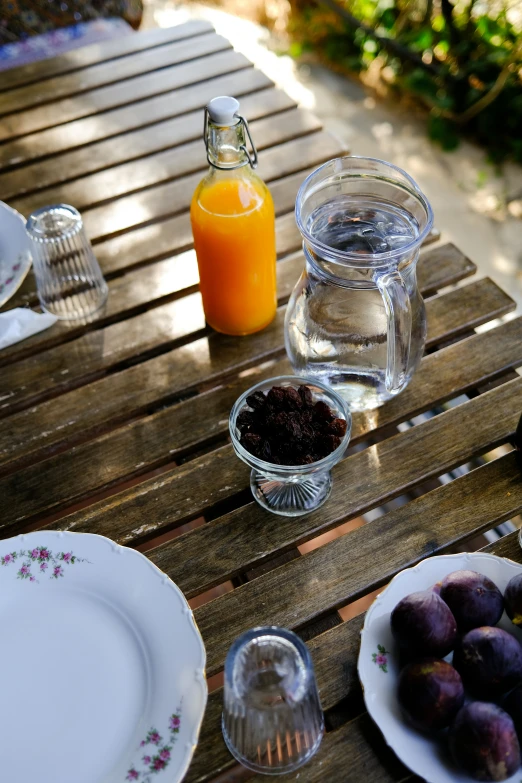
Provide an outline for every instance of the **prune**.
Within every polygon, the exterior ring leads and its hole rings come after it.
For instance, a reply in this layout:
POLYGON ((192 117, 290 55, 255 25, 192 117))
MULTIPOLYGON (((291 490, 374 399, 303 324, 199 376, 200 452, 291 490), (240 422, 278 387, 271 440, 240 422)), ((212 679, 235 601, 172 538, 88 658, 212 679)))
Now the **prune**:
POLYGON ((448 732, 449 747, 454 760, 467 774, 479 781, 502 781, 513 775, 519 769, 521 760, 519 744, 512 718, 503 710, 494 704, 481 702, 472 702, 461 708, 448 732))
POLYGON ((286 390, 282 387, 273 386, 268 392, 266 399, 268 404, 275 408, 281 408, 285 407, 286 390))
POLYGON ((248 406, 256 410, 263 408, 266 404, 266 398, 264 394, 260 391, 255 391, 245 399, 248 406))
POLYGON ((330 407, 323 401, 319 401, 315 403, 313 412, 314 414, 314 418, 319 422, 331 422, 335 418, 332 413, 330 407))
POLYGON ((307 423, 308 424, 312 422, 313 414, 311 409, 309 408, 303 408, 300 413, 300 416, 303 423, 307 423))
POLYGON ((260 391, 255 392, 247 397, 246 401, 252 410, 242 410, 236 420, 241 434, 240 443, 253 455, 276 464, 293 465, 309 464, 323 458, 339 447, 347 428, 346 421, 335 417, 326 403, 321 400, 314 404, 311 390, 303 385, 297 388, 273 386, 266 396, 260 391))
POLYGON ((460 570, 449 574, 442 581, 440 594, 442 599, 448 604, 456 620, 459 631, 464 633, 476 627, 493 626, 499 621, 503 613, 504 601, 502 594, 498 588, 488 577, 471 570, 460 570))
POLYGON ((308 441, 311 441, 314 437, 315 434, 313 429, 310 425, 306 423, 302 423, 301 430, 301 434, 302 438, 308 441))
POLYGON ((424 660, 411 663, 405 666, 399 675, 398 699, 401 706, 410 722, 417 728, 423 731, 437 730, 446 727, 451 721, 464 703, 464 689, 460 675, 451 665, 442 660, 429 658, 424 660))
POLYGON ((347 423, 345 419, 335 418, 329 424, 327 430, 328 433, 336 436, 341 437, 345 435, 347 427, 347 423))
POLYGON ((261 448, 262 443, 262 439, 259 435, 252 433, 248 432, 241 436, 240 442, 243 447, 255 456, 258 456, 261 448))
POLYGON ((243 409, 238 415, 236 421, 238 428, 242 431, 253 425, 255 420, 254 412, 243 409))
POLYGON ((522 574, 518 574, 511 579, 508 584, 505 591, 504 596, 506 612, 511 621, 518 626, 522 625, 522 574))
POLYGON ((407 596, 400 601, 391 613, 391 626, 393 634, 402 650, 410 657, 431 657, 444 658, 453 648, 456 640, 457 630, 456 622, 450 609, 440 597, 434 591, 420 591, 407 596))
POLYGON ((311 407, 313 404, 313 396, 311 391, 309 387, 305 385, 300 385, 298 388, 298 393, 300 396, 305 407, 311 407))
POLYGON ((453 658, 453 665, 459 672, 466 687, 476 697, 486 699, 504 694, 522 680, 522 648, 518 641, 511 634, 497 627, 484 627, 471 630, 456 645, 453 658))
POLYGON ((264 440, 261 445, 259 449, 259 455, 262 460, 270 462, 272 457, 272 451, 270 443, 268 440, 264 440))
POLYGON ((301 398, 298 392, 294 387, 288 387, 285 389, 286 403, 290 410, 299 410, 303 407, 303 403, 301 398))
POLYGON ((316 438, 314 442, 314 446, 317 451, 321 456, 322 459, 327 456, 339 446, 341 442, 341 438, 333 435, 324 435, 316 438))

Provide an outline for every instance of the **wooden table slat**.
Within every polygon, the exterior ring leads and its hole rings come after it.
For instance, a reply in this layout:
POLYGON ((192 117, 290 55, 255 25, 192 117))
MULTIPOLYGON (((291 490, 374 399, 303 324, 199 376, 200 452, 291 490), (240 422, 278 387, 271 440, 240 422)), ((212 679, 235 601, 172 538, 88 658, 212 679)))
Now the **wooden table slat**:
POLYGON ((176 117, 197 109, 202 110, 205 104, 216 94, 231 92, 240 96, 272 85, 272 81, 260 71, 253 68, 251 61, 231 49, 210 58, 213 66, 213 75, 207 79, 168 90, 152 97, 141 97, 138 102, 103 112, 103 121, 96 115, 31 133, 23 137, 0 144, 0 166, 6 168, 25 165, 50 156, 59 157, 81 147, 108 139, 176 117))
MULTIPOLYGON (((85 186, 73 200, 78 209, 102 199, 89 199, 88 195, 91 179, 86 179, 85 175, 124 163, 130 160, 135 160, 180 144, 184 144, 197 139, 200 153, 202 149, 201 128, 201 112, 200 108, 193 112, 149 126, 63 153, 58 167, 54 157, 0 174, 0 194, 3 200, 22 198, 24 203, 18 205, 19 210, 27 214, 32 209, 29 197, 24 193, 30 188, 36 192, 67 180, 84 177, 81 181, 85 186)), ((241 101, 241 109, 250 120, 255 120, 267 115, 295 107, 295 102, 281 90, 269 87, 246 96, 241 101)), ((239 73, 246 82, 251 73, 247 70, 239 73)), ((46 189, 41 196, 51 203, 55 196, 48 197, 46 189)), ((205 161, 199 154, 198 168, 205 161)), ((103 200, 115 195, 110 192, 103 196, 103 200)), ((314 130, 320 127, 319 121, 315 119, 314 130)), ((263 137, 264 146, 270 146, 270 142, 263 137)), ((134 183, 130 189, 135 189, 134 183)))
MULTIPOLYGON (((0 366, 56 344, 69 341, 86 332, 126 316, 132 315, 139 301, 142 309, 146 309, 146 303, 168 297, 184 288, 190 288, 198 284, 197 274, 189 270, 197 268, 187 260, 187 268, 177 278, 172 274, 165 274, 165 263, 155 276, 154 270, 134 272, 119 281, 109 283, 110 294, 106 306, 89 324, 57 324, 45 331, 3 350, 0 357, 0 366), (183 281, 180 288, 178 280, 183 281)), ((178 253, 193 245, 189 213, 187 211, 168 222, 167 228, 163 223, 139 229, 138 247, 150 253, 162 255, 162 242, 169 242, 171 237, 176 246, 173 250, 178 253)), ((293 210, 297 188, 309 169, 289 177, 283 177, 275 182, 269 182, 277 215, 293 210)), ((132 259, 132 243, 123 235, 96 246, 95 251, 104 270, 104 260, 118 255, 123 261, 132 259), (130 256, 126 255, 128 247, 130 256)), ((20 306, 37 306, 34 276, 30 273, 17 293, 9 302, 5 309, 20 306)), ((467 275, 474 267, 465 261, 463 255, 449 250, 445 268, 450 267, 458 277, 467 275)), ((282 243, 282 251, 292 252, 300 246, 301 242, 295 228, 289 229, 287 220, 283 226, 284 235, 277 235, 282 243)), ((178 207, 188 209, 187 201, 203 175, 199 173, 182 180, 183 194, 178 207)), ((174 259, 171 263, 177 267, 182 263, 182 259, 174 259)), ((264 154, 270 158, 272 149, 267 149, 264 154)), ((291 282, 292 288, 298 275, 291 282)), ((135 253, 140 251, 134 246, 135 253)))
MULTIPOLYGON (((518 418, 522 379, 518 378, 397 436, 350 456, 336 467, 332 500, 326 508, 299 520, 291 530, 277 519, 269 520, 252 504, 233 513, 235 525, 228 525, 229 540, 252 539, 257 525, 259 530, 250 550, 251 563, 260 561, 270 553, 266 536, 269 529, 281 534, 275 549, 286 533, 292 542, 302 541, 315 536, 339 522, 361 514, 485 452, 511 437, 518 418), (469 424, 484 413, 489 425, 477 431, 469 424), (388 474, 374 469, 376 464, 387 465, 388 474), (357 476, 370 476, 362 486, 357 476), (344 498, 341 507, 334 502, 337 497, 344 498)), ((246 491, 249 480, 248 470, 238 462, 230 447, 223 447, 168 472, 59 520, 53 527, 67 530, 93 532, 106 535, 121 543, 137 545, 170 529, 177 524, 196 518, 235 492, 246 491)), ((211 653, 209 665, 214 670, 221 653, 211 653)), ((211 617, 207 617, 205 627, 211 624, 211 617)), ((211 650, 217 650, 214 638, 211 650)), ((224 557, 233 557, 228 550, 224 557)))
MULTIPOLYGON (((133 366, 11 416, 6 420, 0 435, 0 465, 11 465, 44 455, 62 443, 67 443, 80 437, 85 440, 93 433, 144 413, 152 405, 157 407, 194 389, 200 384, 231 374, 252 364, 282 355, 285 306, 277 311, 275 320, 262 332, 247 339, 211 334, 133 366), (129 398, 129 388, 135 390, 129 398)), ((483 310, 480 318, 480 299, 476 308, 467 309, 467 297, 452 292, 430 300, 430 311, 446 310, 449 328, 447 332, 442 316, 434 319, 435 328, 442 326, 442 332, 431 332, 428 344, 440 342, 449 335, 455 336, 458 329, 457 318, 461 317, 460 328, 466 331, 466 324, 484 322, 497 315, 499 311, 483 310), (461 303, 460 309, 445 307, 445 298, 449 295, 452 304, 461 303)), ((178 300, 175 304, 179 317, 178 338, 188 324, 192 337, 198 337, 197 329, 204 326, 199 293, 178 300), (198 311, 202 321, 198 325, 198 311)), ((104 332, 91 332, 87 353, 104 348, 104 332)), ((81 361, 81 343, 77 353, 72 343, 68 361, 81 361)), ((511 309, 513 303, 505 296, 505 309, 511 309)), ((489 280, 485 288, 496 287, 489 280)))
MULTIPOLYGON (((97 243, 96 254, 105 275, 109 278, 155 262, 186 251, 193 245, 189 213, 183 213, 173 218, 164 219, 97 243)), ((276 225, 278 258, 298 250, 302 241, 296 227, 293 211, 296 193, 303 180, 312 169, 308 169, 270 183, 277 215, 276 225)), ((438 261, 428 270, 424 264, 419 269, 419 279, 422 290, 427 294, 441 287, 452 284, 472 274, 477 268, 451 243, 432 250, 433 256, 438 261), (433 283, 427 278, 428 274, 433 276, 433 283)), ((167 297, 172 293, 181 290, 176 280, 162 271, 166 267, 159 265, 148 270, 147 282, 158 297, 167 297)), ((30 272, 18 292, 1 310, 19 306, 36 306, 38 302, 34 276, 30 272)), ((0 366, 16 357, 32 352, 29 348, 43 340, 46 347, 49 331, 45 334, 3 351, 0 356, 0 366)), ((197 267, 194 256, 186 256, 186 266, 182 275, 183 287, 189 288, 198 284, 197 267)), ((61 330, 60 334, 77 335, 69 325, 68 330, 61 330)), ((96 329, 103 320, 104 314, 100 314, 95 324, 96 329)), ((113 292, 107 307, 112 308, 113 292)), ((433 241, 430 234, 426 246, 433 241)), ((194 187, 198 179, 194 176, 194 187)), ((179 260, 171 263, 178 264, 179 260)))
POLYGON ((0 125, 0 141, 28 134, 84 117, 95 115, 113 108, 138 101, 143 98, 162 93, 203 80, 208 77, 216 75, 216 65, 218 73, 222 61, 228 65, 230 58, 230 43, 219 35, 205 35, 186 43, 192 61, 169 65, 167 62, 163 68, 129 79, 120 84, 106 86, 75 97, 65 98, 60 103, 59 113, 53 103, 22 112, 4 116, 0 125))
MULTIPOLYGON (((191 196, 202 175, 200 173, 160 184, 138 193, 120 197, 115 201, 84 212, 84 224, 91 239, 97 240, 160 218, 169 216, 188 208, 187 196, 191 196)), ((336 139, 324 131, 317 131, 301 138, 284 141, 265 150, 260 157, 259 174, 267 182, 293 174, 305 167, 315 165, 331 156, 341 155, 345 150, 344 146, 336 139)), ((256 121, 266 126, 270 125, 270 119, 256 121)), ((201 161, 201 146, 197 145, 199 149, 196 157, 201 161)), ((277 126, 272 125, 274 136, 278 133, 277 126)), ((293 134, 292 129, 285 128, 284 132, 293 134)), ((163 175, 156 171, 156 178, 163 175)))
MULTIPOLYGON (((114 233, 133 225, 132 220, 143 223, 156 217, 156 210, 147 208, 152 193, 129 195, 145 188, 157 188, 162 183, 170 181, 169 197, 173 188, 179 189, 177 197, 164 204, 160 214, 171 214, 188 207, 188 197, 193 193, 177 179, 200 171, 199 180, 208 167, 200 134, 201 112, 197 112, 188 123, 190 134, 198 140, 178 145, 178 140, 172 131, 154 128, 150 136, 156 138, 161 151, 63 184, 37 191, 32 196, 11 199, 9 204, 26 216, 41 204, 56 203, 72 203, 83 213, 86 228, 93 239, 97 239, 100 235, 114 233), (118 216, 127 209, 134 210, 134 216, 130 212, 124 222, 118 216)), ((271 117, 272 111, 279 111, 284 104, 280 97, 285 95, 271 89, 268 93, 256 93, 244 104, 252 104, 252 134, 260 138, 259 148, 262 153, 260 168, 269 180, 278 175, 270 165, 270 159, 276 156, 277 145, 314 133, 320 133, 321 124, 313 115, 293 107, 271 117), (268 161, 263 161, 270 149, 271 155, 268 161)), ((294 166, 301 168, 302 163, 297 160, 294 166)))
MULTIPOLYGON (((64 341, 73 339, 79 334, 102 325, 116 314, 128 310, 119 293, 134 289, 140 302, 154 302, 198 285, 199 280, 195 255, 186 251, 194 245, 187 204, 185 211, 175 216, 98 243, 94 249, 103 272, 110 278, 116 275, 121 278, 116 282, 109 281, 109 298, 106 306, 90 324, 73 325, 57 325, 43 333, 1 352, 0 365, 10 361, 12 356, 24 355, 34 346, 56 344, 55 335, 63 336, 64 341), (141 270, 138 268, 151 263, 158 257, 168 256, 164 263, 141 270), (169 257, 184 253, 183 259, 169 257), (173 268, 167 272, 169 263, 173 268), (183 272, 179 266, 184 263, 183 272)), ((302 243, 296 228, 293 213, 295 197, 299 184, 311 168, 269 183, 276 211, 276 231, 279 257, 297 251, 302 243)), ((19 290, 3 309, 21 306, 38 307, 35 279, 31 271, 19 290)), ((452 251, 448 245, 448 253, 443 263, 455 268, 458 280, 463 276, 464 256, 458 251, 452 251)), ((200 172, 184 180, 185 199, 191 196, 202 176, 200 172)))
POLYGON ((84 68, 78 73, 58 75, 41 81, 36 85, 21 86, 1 95, 0 106, 1 116, 21 111, 25 112, 35 107, 47 104, 53 104, 66 98, 83 94, 109 85, 122 84, 128 79, 177 63, 190 61, 199 56, 198 52, 208 53, 208 41, 202 39, 215 39, 216 35, 212 30, 200 29, 190 37, 187 36, 152 48, 144 49, 137 58, 134 52, 113 61, 100 63, 84 68))
POLYGON ((52 77, 132 54, 136 56, 144 50, 178 40, 213 31, 212 24, 203 20, 192 20, 186 23, 166 28, 154 28, 142 31, 137 35, 124 36, 81 47, 57 56, 37 61, 3 71, 0 86, 0 91, 5 91, 52 77))

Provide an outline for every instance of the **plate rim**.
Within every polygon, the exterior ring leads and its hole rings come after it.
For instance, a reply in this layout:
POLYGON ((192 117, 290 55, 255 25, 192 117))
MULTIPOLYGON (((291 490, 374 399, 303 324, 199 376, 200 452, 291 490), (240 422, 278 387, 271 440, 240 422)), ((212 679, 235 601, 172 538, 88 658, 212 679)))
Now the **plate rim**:
POLYGON ((15 541, 27 540, 28 536, 35 537, 40 541, 45 537, 52 539, 58 539, 78 537, 93 539, 105 542, 116 552, 120 550, 123 554, 132 553, 136 558, 137 562, 145 562, 160 579, 172 589, 184 607, 184 612, 193 628, 200 647, 202 661, 197 663, 197 674, 196 681, 201 688, 202 696, 202 707, 201 714, 189 740, 185 744, 184 758, 180 761, 179 768, 166 778, 171 783, 181 783, 187 772, 192 760, 199 741, 199 737, 208 702, 208 685, 206 673, 206 650, 203 638, 187 599, 182 591, 170 576, 163 571, 143 553, 131 547, 120 544, 107 536, 81 531, 39 529, 0 539, 0 546, 5 546, 9 551, 9 544, 15 541))
POLYGON ((418 571, 425 563, 440 560, 446 561, 468 559, 478 556, 489 559, 497 563, 504 563, 515 566, 522 571, 522 564, 509 558, 478 550, 479 551, 436 555, 424 557, 415 565, 402 569, 395 575, 381 592, 377 595, 366 613, 364 622, 360 634, 359 654, 357 660, 357 671, 359 682, 362 688, 365 707, 372 720, 379 730, 386 744, 394 753, 397 757, 412 774, 423 777, 424 772, 413 769, 410 765, 411 761, 405 749, 397 746, 387 735, 387 726, 381 726, 381 721, 376 717, 370 700, 363 682, 362 669, 364 663, 362 645, 364 633, 368 630, 372 615, 382 601, 383 597, 396 581, 413 571, 418 571))
MULTIPOLYGON (((27 251, 29 255, 29 262, 26 266, 25 270, 21 274, 17 284, 8 297, 4 299, 0 296, 0 307, 3 307, 16 293, 22 285, 32 266, 33 262, 31 242, 27 234, 27 251)), ((22 223, 24 230, 27 222, 23 215, 4 201, 0 201, 0 212, 3 208, 5 210, 22 223)))

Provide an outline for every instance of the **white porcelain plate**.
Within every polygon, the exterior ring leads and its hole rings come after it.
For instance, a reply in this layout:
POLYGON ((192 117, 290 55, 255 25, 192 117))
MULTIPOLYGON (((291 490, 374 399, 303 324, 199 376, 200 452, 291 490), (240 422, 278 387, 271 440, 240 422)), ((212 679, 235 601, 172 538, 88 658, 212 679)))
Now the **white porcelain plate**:
POLYGON ((183 778, 192 757, 206 703, 205 650, 190 609, 180 589, 142 554, 97 535, 42 531, 0 541, 0 778, 11 783, 46 782, 73 783, 178 783, 183 778))
MULTIPOLYGON (((506 559, 483 553, 466 554, 431 557, 422 561, 417 566, 400 572, 376 599, 367 613, 362 631, 358 670, 368 711, 381 730, 387 743, 408 768, 430 783, 474 783, 473 779, 459 771, 452 763, 446 752, 445 745, 429 739, 408 726, 402 717, 396 694, 399 670, 398 661, 398 650, 390 630, 390 614, 398 602, 409 593, 429 588, 453 571, 463 569, 474 570, 491 578, 503 593, 511 577, 522 572, 522 565, 506 559)), ((504 613, 499 625, 514 635, 522 642, 522 632, 512 624, 504 613)), ((509 779, 508 783, 522 783, 522 769, 509 779)), ((451 662, 451 655, 446 659, 451 662)))
POLYGON ((32 261, 30 240, 25 229, 26 220, 19 213, 4 203, 0 201, 0 307, 9 300, 19 288, 29 271, 32 261))

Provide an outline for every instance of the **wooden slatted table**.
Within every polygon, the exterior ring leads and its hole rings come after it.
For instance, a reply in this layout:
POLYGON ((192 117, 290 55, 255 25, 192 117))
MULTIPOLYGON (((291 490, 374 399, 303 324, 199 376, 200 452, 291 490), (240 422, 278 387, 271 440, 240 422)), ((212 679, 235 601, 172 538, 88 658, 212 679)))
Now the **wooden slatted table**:
MULTIPOLYGON (((355 415, 350 451, 335 470, 334 490, 328 503, 312 515, 292 520, 268 515, 251 501, 247 468, 235 458, 227 438, 227 415, 237 395, 255 381, 288 371, 283 346, 283 308, 304 263, 292 212, 297 188, 312 167, 344 152, 342 145, 206 24, 192 23, 93 46, 3 74, 0 86, 0 197, 26 215, 35 207, 63 200, 80 208, 111 290, 107 307, 92 323, 57 326, 0 352, 0 535, 5 537, 36 528, 96 532, 142 550, 194 600, 216 586, 229 585, 217 598, 197 601, 196 618, 206 644, 209 676, 220 673, 228 647, 239 633, 257 624, 278 624, 297 629, 308 642, 314 658, 328 730, 318 756, 289 781, 401 781, 413 778, 391 753, 364 711, 355 669, 362 615, 343 623, 337 610, 385 584, 396 572, 430 554, 445 552, 518 513, 522 507, 522 484, 515 454, 507 453, 445 484, 437 478, 511 440, 522 405, 522 380, 512 370, 522 364, 522 317, 476 334, 475 328, 512 311, 515 303, 488 278, 455 285, 476 271, 473 263, 451 244, 422 251, 418 272, 428 311, 428 351, 408 390, 377 411, 355 415), (211 332, 204 323, 188 213, 190 195, 206 167, 201 135, 202 106, 213 96, 227 92, 239 97, 261 152, 260 174, 270 183, 277 211, 279 309, 273 325, 250 338, 229 338, 211 332), (410 501, 302 556, 298 545, 407 493, 410 501), (397 425, 433 408, 439 414, 400 432, 397 425), (444 411, 441 404, 466 394, 467 400, 444 411)), ((220 736, 221 691, 211 693, 199 745, 186 779, 192 783, 226 779, 235 765, 220 736)), ((34 280, 30 275, 9 306, 37 306, 34 280)), ((514 533, 490 548, 522 562, 514 533)))

